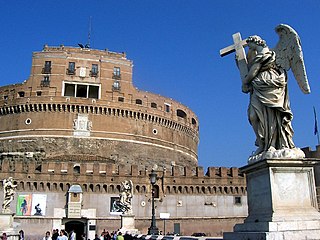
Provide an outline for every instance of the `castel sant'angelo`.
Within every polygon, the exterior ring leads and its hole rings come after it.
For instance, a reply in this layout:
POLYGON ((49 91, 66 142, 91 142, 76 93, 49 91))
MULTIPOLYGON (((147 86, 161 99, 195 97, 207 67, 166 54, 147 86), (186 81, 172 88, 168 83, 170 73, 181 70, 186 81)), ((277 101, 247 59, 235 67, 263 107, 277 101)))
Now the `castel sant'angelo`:
MULTIPOLYGON (((120 228, 120 215, 112 209, 112 204, 119 195, 121 182, 132 179, 134 191, 132 208, 136 227, 141 233, 145 233, 150 225, 151 211, 151 187, 149 176, 152 167, 156 172, 158 177, 155 187, 157 227, 162 231, 179 233, 187 235, 196 232, 203 232, 215 236, 220 235, 224 231, 230 231, 235 223, 242 221, 247 214, 245 177, 235 168, 211 167, 204 171, 198 164, 197 150, 199 142, 199 120, 192 110, 178 102, 166 97, 136 89, 132 82, 133 61, 127 59, 126 54, 80 47, 53 47, 45 45, 41 52, 33 52, 30 78, 22 83, 0 87, 0 179, 12 177, 17 186, 14 200, 11 204, 11 211, 16 213, 15 220, 18 228, 24 230, 27 239, 38 239, 47 230, 58 229, 75 230, 79 236, 84 233, 91 239, 105 229, 111 231, 120 228), (170 213, 165 226, 160 218, 161 213, 170 213)), ((1 193, 0 200, 4 199, 1 193)))

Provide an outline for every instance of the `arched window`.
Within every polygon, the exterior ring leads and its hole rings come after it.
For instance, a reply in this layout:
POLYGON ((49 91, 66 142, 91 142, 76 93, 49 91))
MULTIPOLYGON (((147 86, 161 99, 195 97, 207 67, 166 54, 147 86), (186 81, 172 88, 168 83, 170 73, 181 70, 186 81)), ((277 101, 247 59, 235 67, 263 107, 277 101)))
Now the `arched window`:
POLYGON ((151 108, 157 108, 157 104, 153 102, 151 104, 151 108))
POLYGON ((80 174, 80 165, 75 165, 73 169, 73 172, 76 174, 80 174))

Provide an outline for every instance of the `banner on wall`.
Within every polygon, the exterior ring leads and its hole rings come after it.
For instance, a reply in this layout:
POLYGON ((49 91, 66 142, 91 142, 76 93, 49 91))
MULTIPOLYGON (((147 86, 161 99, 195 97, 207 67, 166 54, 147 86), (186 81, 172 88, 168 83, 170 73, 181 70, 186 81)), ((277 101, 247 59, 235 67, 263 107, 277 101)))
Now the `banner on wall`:
POLYGON ((30 216, 31 214, 32 199, 32 195, 30 194, 28 195, 18 195, 16 208, 16 212, 17 216, 30 216))
POLYGON ((110 214, 113 214, 118 215, 122 214, 122 211, 120 205, 119 206, 120 198, 118 197, 111 197, 110 200, 110 214))
POLYGON ((47 195, 45 194, 33 194, 32 197, 32 202, 31 215, 39 216, 43 216, 45 215, 46 207, 46 203, 47 195))

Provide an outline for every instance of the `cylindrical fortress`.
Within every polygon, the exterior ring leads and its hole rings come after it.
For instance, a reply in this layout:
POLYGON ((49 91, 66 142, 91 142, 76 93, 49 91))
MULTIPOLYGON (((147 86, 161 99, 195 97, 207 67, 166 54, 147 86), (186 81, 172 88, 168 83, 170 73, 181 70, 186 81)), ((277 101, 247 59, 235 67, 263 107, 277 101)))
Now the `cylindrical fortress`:
POLYGON ((156 164, 160 166, 197 166, 197 150, 199 139, 198 134, 199 124, 196 115, 187 107, 169 98, 136 89, 132 83, 132 72, 133 62, 127 59, 125 53, 117 53, 106 50, 97 50, 85 48, 65 47, 50 47, 46 45, 41 52, 33 53, 31 73, 29 78, 23 83, 0 87, 0 152, 1 156, 12 155, 16 158, 25 158, 37 156, 43 160, 57 160, 66 161, 74 159, 86 161, 91 160, 121 164, 138 164, 142 166, 148 166, 156 164))

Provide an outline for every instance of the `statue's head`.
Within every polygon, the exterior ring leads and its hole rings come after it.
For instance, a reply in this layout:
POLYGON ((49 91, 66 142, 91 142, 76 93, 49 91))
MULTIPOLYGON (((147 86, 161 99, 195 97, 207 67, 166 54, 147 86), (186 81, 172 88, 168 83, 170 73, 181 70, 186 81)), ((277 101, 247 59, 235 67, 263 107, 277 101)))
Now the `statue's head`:
POLYGON ((265 47, 267 47, 266 41, 261 38, 260 36, 254 35, 253 36, 249 36, 246 40, 246 41, 248 44, 252 43, 258 46, 265 47))

